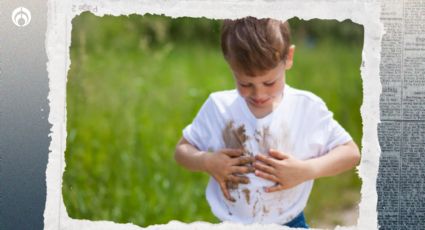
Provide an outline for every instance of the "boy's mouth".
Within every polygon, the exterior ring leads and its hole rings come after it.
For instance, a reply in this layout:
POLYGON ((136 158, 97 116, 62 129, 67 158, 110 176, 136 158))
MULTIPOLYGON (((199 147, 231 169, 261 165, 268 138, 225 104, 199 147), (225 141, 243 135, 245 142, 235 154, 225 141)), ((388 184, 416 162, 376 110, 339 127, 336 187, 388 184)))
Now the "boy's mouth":
POLYGON ((255 105, 256 106, 262 106, 266 104, 270 99, 270 98, 262 100, 258 100, 254 99, 251 98, 250 100, 251 104, 255 105))

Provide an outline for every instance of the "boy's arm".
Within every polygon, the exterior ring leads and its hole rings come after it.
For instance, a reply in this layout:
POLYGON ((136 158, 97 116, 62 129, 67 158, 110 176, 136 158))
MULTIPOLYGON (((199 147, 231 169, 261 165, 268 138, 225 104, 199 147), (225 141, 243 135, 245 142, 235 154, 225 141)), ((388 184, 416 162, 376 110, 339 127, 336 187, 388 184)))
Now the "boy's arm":
POLYGON ((182 138, 178 143, 175 150, 175 155, 174 155, 176 162, 183 166, 187 169, 193 171, 207 172, 206 165, 205 160, 205 156, 207 152, 200 151, 192 145, 184 138, 182 138))
POLYGON ((197 171, 206 172, 213 177, 218 183, 225 197, 230 201, 234 201, 229 192, 226 184, 227 182, 238 183, 249 183, 248 177, 243 176, 239 176, 235 174, 242 174, 252 172, 252 169, 245 165, 254 161, 252 157, 242 156, 244 152, 240 149, 223 149, 213 153, 199 150, 184 138, 182 138, 176 146, 175 155, 175 159, 179 164, 192 171, 197 171))
POLYGON ((352 140, 347 143, 337 146, 326 154, 317 158, 305 160, 299 160, 289 154, 280 152, 275 150, 269 150, 269 156, 261 154, 257 155, 256 158, 257 162, 254 163, 255 173, 257 176, 276 182, 276 185, 265 189, 268 192, 272 192, 293 187, 305 181, 322 177, 331 176, 335 175, 350 169, 357 165, 360 159, 360 153, 358 147, 352 140))
POLYGON ((330 151, 329 153, 317 158, 313 158, 306 161, 307 165, 310 170, 310 179, 314 179, 329 176, 333 176, 348 170, 352 168, 358 164, 360 160, 360 152, 357 146, 352 140, 342 145, 338 146, 330 151))

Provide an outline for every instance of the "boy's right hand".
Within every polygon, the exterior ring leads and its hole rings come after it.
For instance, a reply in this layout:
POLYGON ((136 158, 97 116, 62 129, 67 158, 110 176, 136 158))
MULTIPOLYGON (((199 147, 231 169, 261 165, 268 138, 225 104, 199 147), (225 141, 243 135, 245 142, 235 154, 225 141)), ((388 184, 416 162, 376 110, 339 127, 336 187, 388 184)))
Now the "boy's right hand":
POLYGON ((243 150, 239 149, 223 149, 213 153, 209 152, 205 152, 204 157, 204 165, 207 172, 209 174, 217 181, 225 197, 230 201, 234 202, 235 200, 230 194, 227 185, 229 182, 234 184, 238 184, 240 183, 245 184, 249 183, 249 179, 245 176, 241 176, 240 174, 245 174, 253 171, 252 167, 246 165, 253 162, 255 158, 248 156, 243 156, 243 150))

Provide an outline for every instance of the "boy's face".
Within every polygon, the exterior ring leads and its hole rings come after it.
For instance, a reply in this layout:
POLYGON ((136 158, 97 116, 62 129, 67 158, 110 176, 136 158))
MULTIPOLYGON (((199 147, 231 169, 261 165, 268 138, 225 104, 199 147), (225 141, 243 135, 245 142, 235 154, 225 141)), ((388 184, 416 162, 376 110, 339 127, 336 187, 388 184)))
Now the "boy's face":
POLYGON ((282 98, 285 82, 285 71, 291 68, 292 64, 294 47, 292 45, 288 53, 285 63, 282 62, 274 68, 259 75, 254 76, 249 76, 244 73, 235 69, 230 65, 233 72, 238 92, 245 100, 251 111, 257 116, 264 116, 271 112, 275 106, 279 103, 282 98))

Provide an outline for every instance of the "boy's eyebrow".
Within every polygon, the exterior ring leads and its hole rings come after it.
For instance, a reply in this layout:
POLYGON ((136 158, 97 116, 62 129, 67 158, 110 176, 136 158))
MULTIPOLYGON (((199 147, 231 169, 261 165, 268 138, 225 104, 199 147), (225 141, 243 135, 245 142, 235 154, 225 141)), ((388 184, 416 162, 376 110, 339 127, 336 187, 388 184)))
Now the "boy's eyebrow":
POLYGON ((263 83, 271 83, 277 81, 281 76, 282 78, 281 73, 277 73, 277 75, 272 79, 268 81, 264 81, 263 83))

